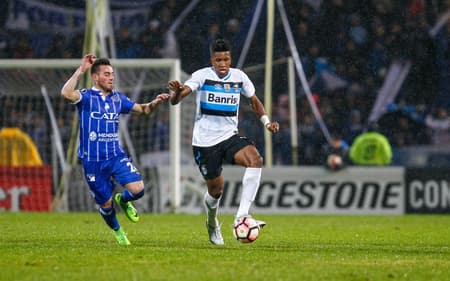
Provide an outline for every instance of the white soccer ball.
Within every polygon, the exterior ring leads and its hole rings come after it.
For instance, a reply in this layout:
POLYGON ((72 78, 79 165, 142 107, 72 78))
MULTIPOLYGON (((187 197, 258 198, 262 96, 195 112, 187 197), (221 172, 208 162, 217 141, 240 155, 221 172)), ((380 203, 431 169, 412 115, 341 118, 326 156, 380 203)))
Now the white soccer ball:
POLYGON ((337 154, 330 154, 327 159, 327 165, 330 169, 335 170, 341 168, 343 164, 343 161, 341 156, 337 154))
POLYGON ((260 232, 260 228, 258 224, 253 218, 246 216, 240 218, 234 223, 233 232, 234 236, 239 242, 244 243, 250 243, 255 241, 259 236, 260 232))

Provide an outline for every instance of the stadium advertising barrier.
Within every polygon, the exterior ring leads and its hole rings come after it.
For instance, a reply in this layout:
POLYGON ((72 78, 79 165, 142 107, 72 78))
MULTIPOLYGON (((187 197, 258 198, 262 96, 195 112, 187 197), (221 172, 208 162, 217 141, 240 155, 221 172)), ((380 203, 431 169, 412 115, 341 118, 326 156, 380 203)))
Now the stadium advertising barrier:
POLYGON ((407 184, 406 193, 406 213, 450 213, 450 184, 449 186, 450 176, 447 169, 438 169, 406 169, 406 174, 405 176, 407 184))
MULTIPOLYGON (((381 214, 398 215, 408 213, 450 213, 450 191, 448 175, 442 171, 431 169, 405 169, 401 167, 350 167, 337 172, 331 172, 321 167, 276 167, 272 168, 264 168, 259 191, 252 207, 252 213, 298 214, 381 214)), ((191 166, 183 166, 182 171, 182 205, 179 211, 187 213, 203 213, 203 196, 206 188, 198 170, 191 166)), ((223 171, 224 179, 224 193, 221 201, 220 212, 234 214, 238 208, 242 184, 244 169, 240 167, 226 166, 223 171)), ((160 191, 161 206, 169 206, 171 192, 167 182, 169 168, 159 169, 162 190, 160 191)), ((166 212, 171 210, 163 208, 161 212, 166 212)))
POLYGON ((50 166, 22 167, 12 167, 2 166, 0 169, 0 211, 51 211, 51 205, 52 175, 50 166))

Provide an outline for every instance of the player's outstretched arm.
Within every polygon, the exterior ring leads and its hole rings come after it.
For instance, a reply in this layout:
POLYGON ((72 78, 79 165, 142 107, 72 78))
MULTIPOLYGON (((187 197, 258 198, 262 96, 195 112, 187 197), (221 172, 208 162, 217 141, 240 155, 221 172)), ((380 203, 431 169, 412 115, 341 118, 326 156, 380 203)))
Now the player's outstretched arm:
POLYGON ((171 104, 174 105, 178 104, 184 97, 188 95, 192 92, 190 88, 186 86, 185 86, 179 81, 175 80, 171 80, 168 82, 168 86, 167 88, 173 92, 173 93, 170 100, 171 100, 171 104))
POLYGON ((142 104, 138 104, 136 103, 133 107, 132 111, 135 113, 144 114, 148 114, 146 115, 153 113, 160 104, 170 99, 171 95, 167 93, 163 93, 156 96, 154 100, 148 103, 142 104))
POLYGON ((273 133, 277 133, 279 130, 279 123, 275 121, 270 121, 270 120, 266 112, 262 103, 256 95, 254 95, 249 99, 251 108, 260 119, 266 129, 267 129, 273 133))
POLYGON ((79 77, 84 74, 87 70, 91 68, 95 60, 96 56, 92 54, 88 54, 84 56, 80 65, 75 72, 66 82, 63 87, 61 91, 61 95, 66 99, 72 102, 74 102, 80 99, 80 95, 79 91, 75 89, 77 85, 79 77))

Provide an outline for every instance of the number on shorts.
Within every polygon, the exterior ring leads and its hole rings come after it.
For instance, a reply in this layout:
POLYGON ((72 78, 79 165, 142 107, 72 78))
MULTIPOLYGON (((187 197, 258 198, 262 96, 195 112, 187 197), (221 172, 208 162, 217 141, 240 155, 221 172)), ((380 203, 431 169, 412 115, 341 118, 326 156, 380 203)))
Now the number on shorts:
POLYGON ((130 172, 132 173, 136 173, 137 172, 137 168, 130 162, 126 162, 128 163, 126 165, 130 168, 130 172))

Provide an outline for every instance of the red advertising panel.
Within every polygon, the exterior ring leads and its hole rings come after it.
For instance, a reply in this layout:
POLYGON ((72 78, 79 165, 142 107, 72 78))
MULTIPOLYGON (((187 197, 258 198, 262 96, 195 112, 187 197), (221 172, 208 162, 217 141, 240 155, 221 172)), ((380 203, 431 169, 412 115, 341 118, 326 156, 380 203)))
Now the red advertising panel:
POLYGON ((51 204, 52 176, 50 166, 26 167, 12 167, 0 166, 0 211, 51 211, 51 204))

